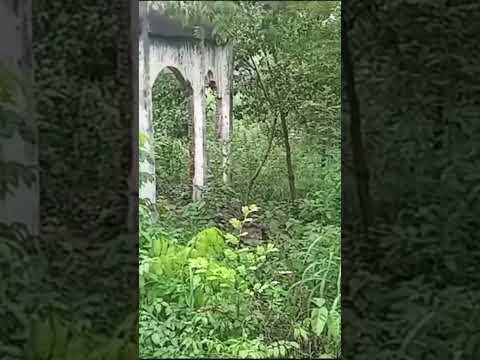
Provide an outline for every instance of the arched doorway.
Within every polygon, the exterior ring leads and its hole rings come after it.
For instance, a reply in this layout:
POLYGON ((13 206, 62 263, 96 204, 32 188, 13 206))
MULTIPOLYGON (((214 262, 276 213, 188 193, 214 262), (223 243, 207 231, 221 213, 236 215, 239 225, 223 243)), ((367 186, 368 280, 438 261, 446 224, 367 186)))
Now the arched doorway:
POLYGON ((172 199, 190 199, 192 195, 191 179, 193 178, 193 135, 191 86, 183 77, 179 70, 174 67, 166 66, 157 76, 152 87, 152 109, 153 141, 155 157, 156 198, 166 197, 172 199))
POLYGON ((193 29, 186 29, 181 23, 169 18, 160 12, 153 10, 143 1, 140 7, 139 66, 139 122, 140 132, 147 135, 149 146, 143 151, 148 154, 149 160, 145 161, 140 160, 140 172, 149 175, 149 180, 141 183, 139 194, 140 198, 156 203, 156 184, 154 156, 152 102, 151 90, 158 75, 166 67, 178 78, 180 74, 191 91, 191 102, 190 106, 192 123, 193 159, 192 200, 200 200, 207 184, 208 167, 207 162, 207 147, 206 94, 208 87, 209 77, 215 80, 218 101, 216 105, 218 110, 217 115, 221 140, 222 158, 222 177, 224 181, 228 181, 228 158, 230 146, 231 122, 231 96, 233 65, 233 53, 232 48, 229 44, 218 45, 211 38, 206 38, 201 41, 193 35, 193 29))

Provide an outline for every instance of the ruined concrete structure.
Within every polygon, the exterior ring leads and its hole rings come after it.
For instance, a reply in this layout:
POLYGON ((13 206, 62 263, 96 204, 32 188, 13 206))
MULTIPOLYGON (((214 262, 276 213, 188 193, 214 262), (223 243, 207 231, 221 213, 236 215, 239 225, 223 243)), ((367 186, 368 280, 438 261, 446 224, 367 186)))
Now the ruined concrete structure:
MULTIPOLYGON (((223 180, 228 183, 228 167, 230 147, 232 96, 232 79, 233 67, 232 48, 227 45, 220 45, 207 35, 202 41, 194 36, 194 29, 183 26, 180 22, 163 15, 161 11, 155 9, 147 2, 140 2, 139 15, 140 32, 139 37, 139 121, 140 133, 149 140, 145 147, 151 159, 154 159, 152 112, 152 101, 151 90, 156 79, 162 70, 167 69, 173 72, 182 85, 189 89, 193 129, 193 162, 194 172, 192 182, 194 200, 201 199, 207 176, 206 123, 206 91, 208 87, 214 86, 217 94, 217 126, 222 145, 223 161, 223 180)), ((155 166, 153 161, 141 161, 140 166, 140 172, 149 174, 148 179, 140 185, 140 197, 155 202, 155 166)), ((212 33, 207 29, 206 34, 212 33)))

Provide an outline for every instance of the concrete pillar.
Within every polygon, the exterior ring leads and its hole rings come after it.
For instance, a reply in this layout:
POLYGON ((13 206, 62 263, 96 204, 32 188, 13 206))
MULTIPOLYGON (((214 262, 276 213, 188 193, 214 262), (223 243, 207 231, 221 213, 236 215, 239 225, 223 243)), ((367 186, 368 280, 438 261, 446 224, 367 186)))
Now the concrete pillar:
POLYGON ((218 91, 220 109, 218 122, 220 123, 220 137, 222 149, 222 168, 223 180, 226 185, 230 182, 230 166, 231 144, 232 122, 232 114, 233 106, 232 102, 233 96, 232 91, 233 85, 232 81, 233 75, 233 50, 231 46, 225 46, 221 52, 221 66, 218 71, 220 77, 218 83, 219 84, 218 91))
POLYGON ((223 89, 218 89, 221 91, 219 101, 217 102, 217 106, 220 106, 220 111, 218 112, 220 128, 220 137, 222 149, 222 168, 223 182, 227 185, 230 181, 230 173, 229 169, 230 165, 231 139, 231 124, 232 126, 231 119, 232 110, 231 107, 231 95, 230 90, 227 86, 223 89))
POLYGON ((206 183, 207 173, 206 128, 205 92, 205 85, 200 81, 192 85, 193 95, 192 93, 193 109, 193 136, 194 158, 193 195, 193 200, 198 201, 202 199, 202 193, 206 183))

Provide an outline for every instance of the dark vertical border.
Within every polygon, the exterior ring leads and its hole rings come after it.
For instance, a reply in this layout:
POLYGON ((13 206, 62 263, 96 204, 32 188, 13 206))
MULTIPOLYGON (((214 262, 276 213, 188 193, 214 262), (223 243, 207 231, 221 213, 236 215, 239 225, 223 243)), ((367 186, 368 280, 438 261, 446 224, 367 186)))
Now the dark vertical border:
MULTIPOLYGON (((0 324, 0 358, 17 359, 62 358, 88 358, 96 353, 100 358, 125 359, 138 358, 138 36, 138 1, 111 0, 103 2, 53 2, 47 1, 33 1, 32 25, 34 78, 31 100, 35 102, 35 119, 39 127, 40 235, 36 237, 19 236, 10 228, 1 223, 0 262, 0 324)), ((8 4, 17 8, 23 2, 13 1, 8 4)), ((28 60, 28 50, 23 57, 28 60)), ((2 166, 0 177, 4 175, 2 166)))
POLYGON ((343 2, 342 25, 342 133, 342 299, 343 359, 473 359, 480 351, 480 292, 477 267, 480 256, 479 232, 478 173, 480 166, 480 124, 480 89, 478 58, 480 54, 480 4, 475 1, 394 1, 373 0, 343 2))

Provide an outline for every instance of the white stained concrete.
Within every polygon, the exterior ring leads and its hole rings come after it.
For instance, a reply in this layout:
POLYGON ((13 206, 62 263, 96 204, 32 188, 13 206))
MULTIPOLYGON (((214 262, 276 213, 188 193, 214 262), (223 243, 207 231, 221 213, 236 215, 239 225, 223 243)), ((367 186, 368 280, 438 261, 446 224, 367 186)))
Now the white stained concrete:
MULTIPOLYGON (((193 191, 193 200, 199 200, 202 196, 202 190, 206 184, 207 174, 206 127, 206 117, 205 90, 208 85, 207 77, 212 79, 215 84, 220 108, 218 112, 223 158, 223 180, 228 183, 228 161, 230 150, 231 122, 231 99, 233 64, 232 48, 228 46, 217 46, 208 42, 203 42, 193 38, 167 38, 156 35, 150 35, 148 22, 144 20, 140 35, 140 66, 139 71, 140 87, 139 91, 140 97, 139 111, 140 123, 140 131, 144 131, 153 137, 151 90, 157 77, 163 69, 167 68, 175 72, 180 81, 189 84, 192 89, 194 162, 193 191)), ((146 197, 155 203, 155 183, 141 184, 141 197, 146 197)), ((146 19, 147 7, 140 5, 140 18, 146 19)), ((154 175, 154 166, 144 164, 142 168, 154 175)))

